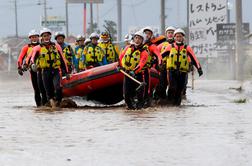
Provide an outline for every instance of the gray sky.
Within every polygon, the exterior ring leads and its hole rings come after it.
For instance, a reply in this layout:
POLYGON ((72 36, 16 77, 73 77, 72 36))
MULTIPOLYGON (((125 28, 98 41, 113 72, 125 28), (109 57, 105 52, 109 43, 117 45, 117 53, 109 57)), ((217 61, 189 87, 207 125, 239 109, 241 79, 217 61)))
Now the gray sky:
MULTIPOLYGON (((122 5, 123 14, 122 12, 123 35, 127 33, 130 26, 140 26, 153 25, 160 26, 160 0, 122 0, 123 7, 122 5)), ((43 10, 43 6, 36 4, 40 1, 43 2, 43 0, 17 0, 18 12, 18 27, 19 35, 26 35, 31 29, 36 28, 40 28, 40 17, 44 14, 43 10)), ((166 0, 166 13, 167 17, 166 21, 166 25, 181 26, 186 26, 186 0, 166 0)), ((1 7, 0 14, 1 18, 0 21, 1 29, 0 33, 0 37, 4 37, 16 34, 15 33, 14 0, 1 0, 0 9, 1 7)), ((100 27, 102 27, 104 20, 112 20, 116 21, 117 17, 116 0, 104 0, 104 4, 99 4, 99 12, 97 12, 97 7, 98 6, 94 5, 94 18, 96 22, 98 17, 100 27)), ((69 4, 69 32, 75 35, 83 33, 83 5, 77 4, 69 4)), ((47 10, 48 16, 65 16, 65 0, 47 0, 48 4, 48 7, 52 7, 53 9, 47 10)), ((244 22, 252 23, 252 16, 250 10, 251 5, 252 7, 252 0, 243 0, 243 18, 244 22)), ((233 4, 233 8, 231 11, 231 21, 234 21, 235 6, 234 4, 235 0, 229 0, 233 4)), ((89 22, 89 6, 88 11, 87 21, 89 22)))

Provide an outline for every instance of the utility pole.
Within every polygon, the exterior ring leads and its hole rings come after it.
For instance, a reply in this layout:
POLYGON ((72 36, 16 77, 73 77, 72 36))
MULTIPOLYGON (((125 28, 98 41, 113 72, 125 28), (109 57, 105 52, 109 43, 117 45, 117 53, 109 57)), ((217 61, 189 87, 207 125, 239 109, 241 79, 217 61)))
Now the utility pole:
POLYGON ((90 24, 91 34, 93 31, 93 5, 92 0, 90 0, 90 24))
POLYGON ((230 11, 231 9, 229 0, 227 0, 227 23, 230 23, 230 11))
POLYGON ((17 0, 14 1, 15 11, 15 36, 18 37, 18 24, 17 11, 17 0))
POLYGON ((69 35, 69 28, 68 15, 68 0, 65 0, 65 11, 66 17, 65 15, 66 19, 65 17, 66 23, 66 37, 70 36, 69 35))
POLYGON ((45 19, 44 17, 45 24, 45 27, 47 27, 47 0, 44 0, 44 15, 45 19))
POLYGON ((161 33, 164 34, 165 32, 165 0, 161 0, 160 5, 161 3, 161 33))
POLYGON ((84 2, 84 6, 82 7, 84 7, 83 12, 83 33, 85 36, 87 31, 86 27, 87 21, 86 23, 87 18, 86 20, 87 13, 86 6, 86 2, 84 2))
POLYGON ((122 0, 117 0, 117 8, 118 12, 117 10, 118 15, 118 19, 117 34, 117 41, 120 42, 121 41, 122 31, 122 0))
POLYGON ((190 15, 189 11, 190 13, 189 6, 189 0, 187 0, 187 34, 188 32, 186 39, 187 44, 191 44, 189 42, 189 38, 190 34, 189 36, 190 32, 188 31, 190 31, 189 22, 189 13, 190 15))
POLYGON ((99 27, 99 4, 96 4, 97 9, 96 7, 97 13, 97 17, 96 20, 98 29, 99 27))
POLYGON ((180 19, 181 21, 180 16, 180 11, 181 13, 180 8, 181 10, 180 4, 180 0, 177 0, 177 15, 176 13, 177 17, 177 26, 180 27, 181 26, 181 22, 180 19))
POLYGON ((236 79, 241 80, 243 80, 243 59, 244 59, 242 45, 243 40, 242 33, 242 0, 236 0, 236 56, 235 60, 236 64, 236 79))

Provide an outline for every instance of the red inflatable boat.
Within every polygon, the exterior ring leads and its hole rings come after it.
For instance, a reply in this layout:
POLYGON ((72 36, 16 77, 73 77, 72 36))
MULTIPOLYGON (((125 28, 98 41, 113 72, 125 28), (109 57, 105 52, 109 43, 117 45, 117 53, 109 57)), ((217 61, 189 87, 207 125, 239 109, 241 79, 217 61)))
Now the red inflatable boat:
MULTIPOLYGON (((63 79, 62 82, 63 90, 63 94, 65 97, 78 96, 87 96, 87 99, 91 100, 95 100, 100 102, 104 104, 114 104, 119 102, 123 100, 123 81, 124 75, 117 70, 118 63, 116 62, 111 64, 110 64, 93 68, 76 74, 72 74, 70 80, 63 79)), ((158 73, 155 69, 151 69, 151 84, 153 88, 158 82, 158 73)))

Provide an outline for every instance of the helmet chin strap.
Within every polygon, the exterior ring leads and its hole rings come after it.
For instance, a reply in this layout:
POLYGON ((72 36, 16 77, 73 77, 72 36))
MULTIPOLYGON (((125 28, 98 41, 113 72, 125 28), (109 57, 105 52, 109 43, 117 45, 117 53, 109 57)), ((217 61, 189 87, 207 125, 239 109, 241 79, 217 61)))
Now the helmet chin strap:
POLYGON ((137 44, 134 42, 132 43, 136 46, 134 47, 140 47, 142 44, 143 43, 137 44))
POLYGON ((35 41, 30 42, 33 44, 37 44, 39 42, 35 41))
POLYGON ((176 44, 183 44, 183 41, 181 42, 176 41, 176 44))
POLYGON ((44 39, 44 43, 49 43, 51 41, 49 40, 45 41, 44 39))

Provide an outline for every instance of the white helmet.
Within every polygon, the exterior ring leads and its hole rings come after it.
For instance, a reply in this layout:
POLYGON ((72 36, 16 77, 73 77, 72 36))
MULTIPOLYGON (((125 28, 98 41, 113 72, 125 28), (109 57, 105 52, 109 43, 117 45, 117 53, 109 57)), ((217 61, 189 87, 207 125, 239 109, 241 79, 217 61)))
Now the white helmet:
POLYGON ((141 36, 143 38, 143 42, 145 42, 146 38, 146 37, 142 30, 135 32, 134 37, 133 35, 133 39, 135 36, 141 36))
POLYGON ((76 40, 76 41, 85 40, 85 36, 81 35, 77 35, 76 40))
POLYGON ((126 34, 124 38, 124 42, 127 42, 128 40, 128 42, 132 40, 132 35, 128 34, 126 34))
POLYGON ((151 31, 153 35, 154 33, 154 32, 152 28, 153 27, 148 26, 144 28, 143 27, 143 32, 147 31, 151 31))
POLYGON ((89 44, 91 41, 88 37, 84 42, 85 46, 88 42, 89 44))
POLYGON ((45 33, 49 33, 51 35, 52 34, 51 30, 47 28, 44 28, 40 30, 40 36, 41 36, 45 33))
POLYGON ((55 40, 56 40, 58 36, 63 36, 65 39, 65 36, 64 32, 59 32, 59 31, 55 33, 55 40))
POLYGON ((99 39, 99 34, 98 34, 95 32, 91 33, 91 35, 89 37, 90 39, 95 38, 99 39))
POLYGON ((29 32, 28 37, 29 38, 32 36, 39 36, 39 33, 34 29, 33 29, 29 32))
POLYGON ((165 33, 168 31, 175 31, 177 29, 175 28, 176 27, 170 26, 166 28, 165 33))
POLYGON ((174 31, 174 36, 179 33, 181 33, 184 37, 185 35, 185 31, 183 29, 179 28, 174 31))

